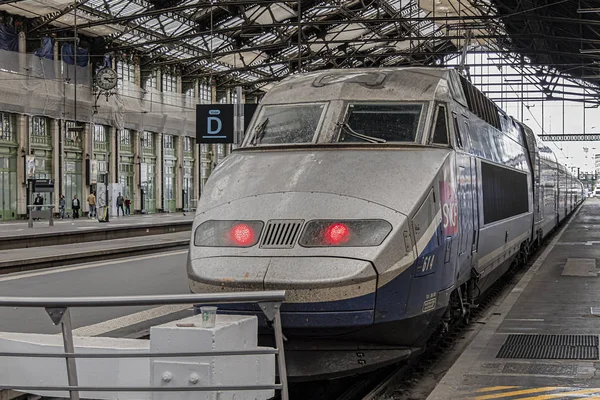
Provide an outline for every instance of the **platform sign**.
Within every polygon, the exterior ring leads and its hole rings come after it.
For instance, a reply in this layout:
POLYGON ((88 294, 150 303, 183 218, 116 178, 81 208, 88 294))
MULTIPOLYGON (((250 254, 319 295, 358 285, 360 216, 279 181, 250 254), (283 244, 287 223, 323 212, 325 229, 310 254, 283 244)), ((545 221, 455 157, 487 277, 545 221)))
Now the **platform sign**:
POLYGON ((32 194, 33 193, 53 193, 54 191, 54 180, 52 179, 30 179, 29 181, 31 182, 30 186, 32 194))
POLYGON ((234 132, 235 128, 234 121, 234 104, 214 104, 212 105, 197 105, 196 118, 197 143, 206 144, 229 144, 234 143, 234 132))

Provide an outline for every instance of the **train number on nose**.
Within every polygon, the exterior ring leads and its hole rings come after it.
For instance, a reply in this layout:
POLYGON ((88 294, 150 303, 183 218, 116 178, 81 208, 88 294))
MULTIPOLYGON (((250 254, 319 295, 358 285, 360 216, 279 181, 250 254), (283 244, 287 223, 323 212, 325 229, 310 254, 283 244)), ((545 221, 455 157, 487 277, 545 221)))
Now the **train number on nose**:
POLYGON ((434 272, 434 268, 435 264, 434 265, 435 255, 433 254, 429 254, 431 255, 424 256, 420 261, 417 266, 416 276, 421 276, 429 274, 434 272))

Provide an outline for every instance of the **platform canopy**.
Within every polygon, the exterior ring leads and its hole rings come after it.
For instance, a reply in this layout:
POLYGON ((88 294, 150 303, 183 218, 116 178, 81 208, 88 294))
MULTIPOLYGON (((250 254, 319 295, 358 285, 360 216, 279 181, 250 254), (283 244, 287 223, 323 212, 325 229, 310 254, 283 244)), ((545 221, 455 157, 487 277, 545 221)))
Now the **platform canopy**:
POLYGON ((574 86, 597 94, 600 80, 600 9, 593 0, 314 0, 281 1, 261 0, 0 0, 0 10, 33 19, 27 33, 28 39, 50 35, 68 37, 76 24, 78 33, 103 39, 102 49, 113 54, 138 54, 143 70, 159 67, 176 69, 185 81, 213 76, 220 87, 242 85, 251 90, 267 90, 273 82, 298 71, 338 68, 414 65, 444 65, 452 58, 460 57, 465 48, 471 53, 494 51, 503 65, 517 67, 552 99, 552 85, 561 77, 567 77, 574 86))

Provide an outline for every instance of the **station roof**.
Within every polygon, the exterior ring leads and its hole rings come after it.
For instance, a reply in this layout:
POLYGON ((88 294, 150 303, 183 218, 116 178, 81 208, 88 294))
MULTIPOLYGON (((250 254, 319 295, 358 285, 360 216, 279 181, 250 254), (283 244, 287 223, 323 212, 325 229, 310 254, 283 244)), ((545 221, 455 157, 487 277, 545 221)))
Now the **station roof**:
POLYGON ((600 9, 593 7, 592 0, 300 0, 293 1, 247 0, 0 0, 0 10, 33 19, 27 36, 71 35, 76 21, 78 33, 105 39, 107 52, 134 53, 141 57, 142 68, 174 68, 186 80, 215 77, 221 87, 244 85, 250 89, 265 90, 274 82, 292 73, 319 69, 411 65, 442 65, 450 58, 460 56, 465 47, 471 53, 495 51, 506 65, 518 67, 551 97, 553 82, 561 76, 568 76, 574 85, 598 93, 600 50, 600 9))

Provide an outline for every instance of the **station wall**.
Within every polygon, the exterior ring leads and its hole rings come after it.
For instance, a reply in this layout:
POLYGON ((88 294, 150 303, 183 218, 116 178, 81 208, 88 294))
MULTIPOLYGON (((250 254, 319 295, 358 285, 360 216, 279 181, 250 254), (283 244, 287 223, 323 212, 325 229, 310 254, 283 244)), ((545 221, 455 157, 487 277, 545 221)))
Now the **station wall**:
POLYGON ((194 138, 157 132, 122 129, 100 124, 78 123, 82 130, 69 130, 77 125, 73 122, 38 116, 31 116, 0 111, 0 221, 25 217, 28 203, 26 158, 34 157, 35 172, 29 178, 54 180, 54 194, 44 193, 44 204, 58 204, 59 194, 64 194, 67 201, 67 212, 71 215, 71 201, 75 195, 82 201, 84 214, 88 212, 87 197, 90 191, 95 191, 96 183, 121 183, 124 195, 131 199, 131 212, 172 212, 194 209, 198 198, 200 181, 198 160, 200 160, 199 148, 194 138), (97 175, 88 170, 93 163, 96 167, 97 175))

